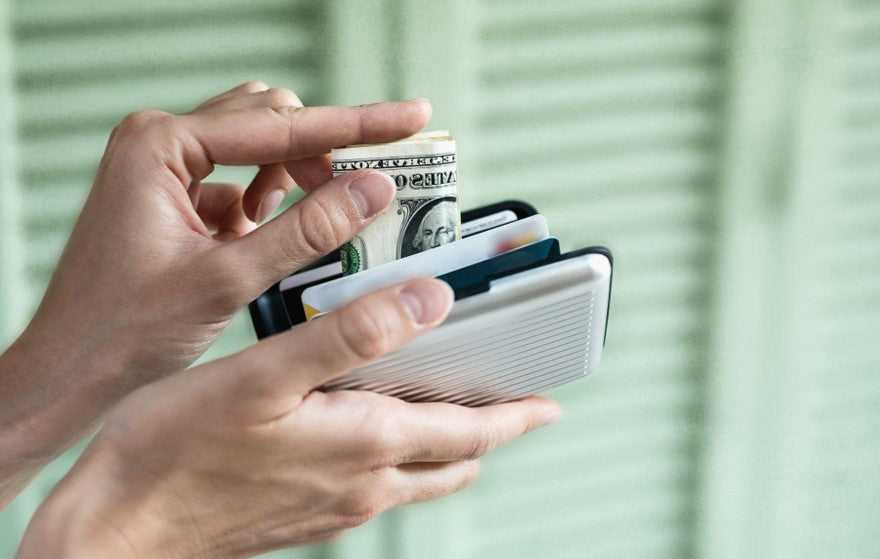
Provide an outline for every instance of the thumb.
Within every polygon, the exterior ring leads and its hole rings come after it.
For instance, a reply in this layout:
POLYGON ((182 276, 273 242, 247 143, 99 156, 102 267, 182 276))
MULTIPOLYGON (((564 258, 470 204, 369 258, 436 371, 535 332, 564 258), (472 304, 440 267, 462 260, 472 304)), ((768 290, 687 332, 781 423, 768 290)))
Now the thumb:
POLYGON ((218 251, 227 253, 220 261, 233 263, 240 272, 236 288, 241 305, 249 302, 278 281, 336 249, 368 225, 386 209, 394 195, 394 184, 390 177, 377 171, 365 170, 338 176, 314 190, 277 217, 247 235, 217 247, 218 251))
POLYGON ((268 395, 287 402, 293 397, 302 396, 314 389, 352 370, 399 348, 432 329, 444 320, 452 306, 453 292, 446 283, 434 279, 419 278, 376 291, 324 316, 262 341, 232 357, 237 362, 231 369, 238 376, 246 378, 241 384, 258 395, 268 395))

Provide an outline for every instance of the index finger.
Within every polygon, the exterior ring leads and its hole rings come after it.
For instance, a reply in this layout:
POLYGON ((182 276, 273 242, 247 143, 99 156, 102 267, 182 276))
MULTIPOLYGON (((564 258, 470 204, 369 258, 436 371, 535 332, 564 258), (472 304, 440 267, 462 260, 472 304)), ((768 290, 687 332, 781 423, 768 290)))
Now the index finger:
POLYGON ((399 463, 472 460, 536 428, 554 422, 561 414, 559 404, 548 398, 533 396, 521 400, 475 408, 443 403, 421 403, 409 404, 401 402, 400 427, 404 435, 397 440, 402 442, 401 452, 396 458, 399 463))
POLYGON ((342 106, 259 108, 226 111, 212 114, 188 114, 180 117, 183 128, 196 142, 184 142, 186 157, 199 159, 187 162, 192 164, 257 165, 289 161, 328 153, 333 148, 351 144, 389 142, 415 134, 427 123, 431 115, 431 105, 425 98, 401 102, 389 102, 358 106, 342 106))

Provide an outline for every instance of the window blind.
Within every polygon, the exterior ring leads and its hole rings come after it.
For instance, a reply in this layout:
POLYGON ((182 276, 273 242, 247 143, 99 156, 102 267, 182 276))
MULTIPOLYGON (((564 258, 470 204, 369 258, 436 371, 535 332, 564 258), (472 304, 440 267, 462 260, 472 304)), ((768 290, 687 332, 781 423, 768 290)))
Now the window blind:
POLYGON ((880 354, 876 346, 880 330, 880 128, 880 7, 875 2, 841 2, 828 9, 826 24, 834 31, 829 46, 834 56, 828 58, 828 93, 824 103, 828 125, 817 141, 825 168, 815 183, 815 194, 809 199, 809 233, 804 240, 810 254, 803 261, 803 275, 809 279, 801 314, 805 323, 799 332, 804 354, 801 436, 805 461, 796 470, 803 506, 800 518, 803 527, 803 548, 813 557, 857 558, 875 555, 880 547, 880 476, 880 354))
POLYGON ((20 225, 18 213, 19 199, 19 190, 16 174, 16 144, 14 102, 14 78, 12 69, 13 47, 11 16, 7 2, 0 2, 0 60, 5 61, 0 67, 0 285, 5 286, 0 297, 0 347, 5 347, 14 337, 24 322, 24 309, 17 296, 24 289, 21 271, 22 247, 20 240, 20 225))
POLYGON ((877 237, 880 215, 875 192, 880 176, 876 167, 880 82, 876 80, 878 11, 871 3, 814 1, 806 2, 744 2, 737 7, 731 93, 722 199, 717 309, 712 337, 716 340, 706 422, 708 439, 700 494, 698 555, 717 557, 864 557, 876 554, 879 501, 876 480, 878 445, 878 352, 867 339, 880 330, 877 296, 877 237))

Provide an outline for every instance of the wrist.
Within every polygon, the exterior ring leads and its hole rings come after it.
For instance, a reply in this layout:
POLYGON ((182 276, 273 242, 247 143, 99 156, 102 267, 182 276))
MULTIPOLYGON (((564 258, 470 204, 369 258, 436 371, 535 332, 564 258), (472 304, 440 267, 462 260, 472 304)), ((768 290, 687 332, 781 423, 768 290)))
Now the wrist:
POLYGON ((17 553, 16 559, 25 559, 51 557, 59 559, 112 558, 124 559, 144 556, 134 553, 132 546, 127 543, 123 535, 116 533, 112 527, 94 519, 88 506, 72 503, 64 491, 54 494, 42 504, 28 526, 17 553))
POLYGON ((30 522, 18 552, 17 559, 56 557, 60 559, 105 558, 121 559, 155 557, 171 557, 160 538, 167 532, 160 516, 147 513, 150 498, 137 494, 118 477, 115 459, 93 442, 68 475, 56 486, 30 522))
POLYGON ((123 374, 125 363, 122 354, 103 351, 111 342, 98 332, 81 332, 79 339, 72 336, 66 339, 62 329, 41 327, 36 318, 7 351, 0 356, 0 485, 0 510, 47 463, 88 435, 95 427, 103 414, 122 395, 114 378, 123 374))

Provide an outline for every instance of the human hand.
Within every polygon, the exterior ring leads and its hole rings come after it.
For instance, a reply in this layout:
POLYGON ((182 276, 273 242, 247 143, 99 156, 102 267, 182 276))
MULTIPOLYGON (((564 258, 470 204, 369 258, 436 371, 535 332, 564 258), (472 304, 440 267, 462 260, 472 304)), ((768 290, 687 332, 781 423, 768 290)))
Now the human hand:
POLYGON ((385 209, 393 196, 393 184, 379 172, 360 172, 332 178, 326 153, 333 147, 350 143, 391 141, 417 132, 430 118, 430 106, 425 100, 351 107, 303 107, 294 94, 252 82, 216 97, 189 114, 176 116, 154 111, 137 112, 126 118, 112 134, 91 191, 44 298, 31 324, 0 362, 0 508, 45 463, 88 433, 106 410, 129 391, 190 365, 214 340, 237 310, 284 276, 338 247, 385 209), (248 190, 239 185, 203 183, 215 164, 262 166, 248 190), (277 218, 254 231, 253 219, 266 217, 294 185, 294 177, 309 194, 277 218))
POLYGON ((345 391, 324 393, 312 389, 403 345, 443 321, 453 301, 450 289, 437 280, 419 279, 373 293, 344 308, 263 341, 239 353, 147 385, 124 399, 113 411, 81 459, 37 513, 23 541, 18 557, 142 557, 243 557, 277 548, 325 541, 393 506, 441 497, 468 485, 478 473, 478 457, 495 447, 559 416, 557 403, 537 396, 516 402, 474 409, 439 403, 412 404, 374 393, 345 391))

